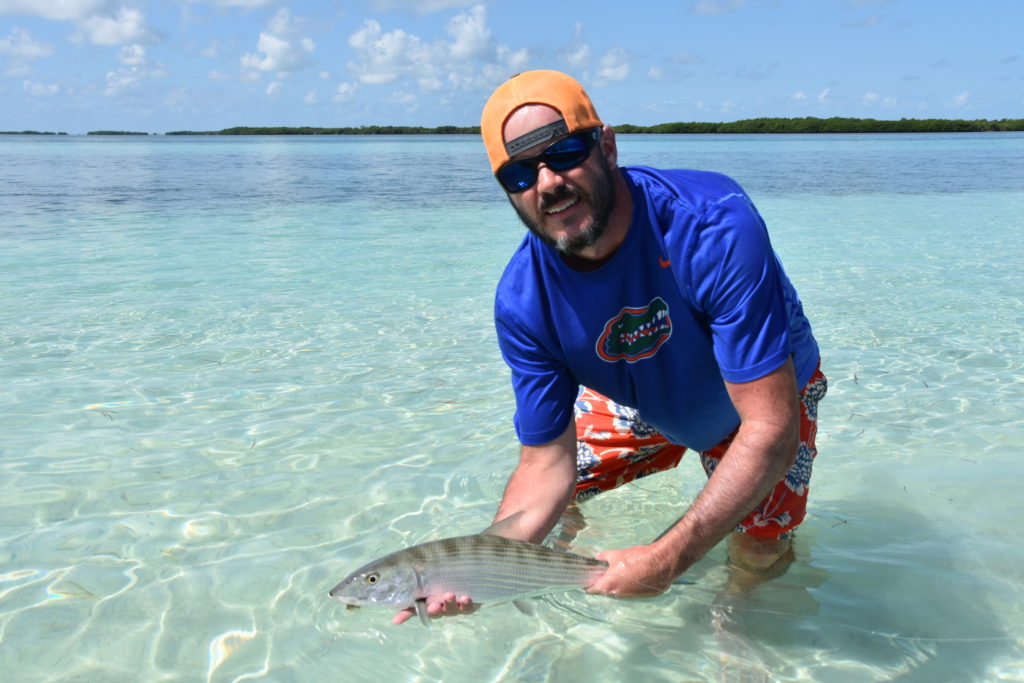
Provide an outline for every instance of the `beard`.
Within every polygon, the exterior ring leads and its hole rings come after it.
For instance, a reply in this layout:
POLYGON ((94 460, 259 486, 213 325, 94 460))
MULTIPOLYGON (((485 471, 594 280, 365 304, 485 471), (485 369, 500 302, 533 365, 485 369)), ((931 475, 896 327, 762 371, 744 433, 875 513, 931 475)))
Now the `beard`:
POLYGON ((547 209, 567 199, 576 198, 588 200, 591 207, 590 225, 576 235, 555 238, 545 232, 538 221, 533 218, 513 202, 510 194, 509 200, 521 220, 529 230, 546 244, 563 254, 572 256, 595 244, 606 229, 615 201, 615 187, 612 174, 613 172, 603 154, 597 153, 598 170, 592 189, 588 196, 571 190, 565 185, 558 185, 553 191, 541 195, 538 214, 543 215, 547 209))

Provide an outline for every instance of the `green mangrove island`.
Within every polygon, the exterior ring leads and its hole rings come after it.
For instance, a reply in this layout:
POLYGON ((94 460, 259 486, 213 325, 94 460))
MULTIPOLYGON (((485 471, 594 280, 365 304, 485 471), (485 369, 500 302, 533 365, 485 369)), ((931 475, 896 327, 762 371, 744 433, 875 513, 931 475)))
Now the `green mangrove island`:
MULTIPOLYGON (((804 117, 800 118, 757 118, 726 122, 679 122, 642 126, 627 123, 614 126, 617 133, 692 134, 796 134, 833 133, 934 133, 969 132, 1024 131, 1024 119, 974 120, 950 119, 913 119, 885 120, 838 117, 826 118, 804 117)), ((479 127, 442 126, 433 128, 409 126, 368 126, 331 128, 313 127, 256 127, 240 126, 214 131, 172 131, 165 135, 381 135, 422 134, 479 134, 479 127)))
MULTIPOLYGON (((781 118, 764 117, 726 122, 672 122, 646 126, 624 123, 613 126, 619 134, 802 134, 877 133, 952 133, 1024 131, 1024 119, 910 119, 888 120, 842 117, 820 118, 815 117, 781 118)), ((197 135, 403 135, 409 134, 424 135, 480 134, 479 126, 456 126, 450 125, 434 127, 377 125, 365 126, 354 127, 268 126, 239 126, 213 131, 172 130, 163 134, 174 136, 197 135)), ((143 136, 160 134, 118 130, 98 130, 87 132, 92 136, 143 136)), ((64 132, 23 131, 0 131, 0 135, 69 135, 64 132)))

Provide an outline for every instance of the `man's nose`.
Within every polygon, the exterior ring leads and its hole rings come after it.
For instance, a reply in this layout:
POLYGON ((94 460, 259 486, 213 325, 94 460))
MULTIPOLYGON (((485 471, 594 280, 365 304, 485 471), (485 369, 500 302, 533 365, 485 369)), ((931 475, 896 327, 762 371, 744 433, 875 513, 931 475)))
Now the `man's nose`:
POLYGON ((543 192, 545 188, 550 188, 559 186, 565 184, 565 179, 561 172, 553 169, 543 162, 539 162, 537 168, 537 176, 538 174, 537 186, 539 191, 543 192))

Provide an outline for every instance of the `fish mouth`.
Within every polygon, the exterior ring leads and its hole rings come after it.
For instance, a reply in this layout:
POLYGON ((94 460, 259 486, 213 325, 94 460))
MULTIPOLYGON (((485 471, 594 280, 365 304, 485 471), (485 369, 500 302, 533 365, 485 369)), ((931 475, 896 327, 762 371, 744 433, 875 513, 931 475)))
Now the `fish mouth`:
POLYGON ((344 596, 336 595, 333 591, 329 593, 329 597, 341 603, 352 606, 359 606, 351 599, 344 596))
POLYGON ((344 582, 339 584, 330 590, 328 594, 330 598, 347 605, 357 607, 358 605, 353 603, 352 599, 341 594, 339 594, 346 585, 344 582))
POLYGON ((345 605, 347 610, 351 610, 358 609, 361 605, 361 603, 356 602, 351 599, 329 593, 329 596, 333 599, 345 605))

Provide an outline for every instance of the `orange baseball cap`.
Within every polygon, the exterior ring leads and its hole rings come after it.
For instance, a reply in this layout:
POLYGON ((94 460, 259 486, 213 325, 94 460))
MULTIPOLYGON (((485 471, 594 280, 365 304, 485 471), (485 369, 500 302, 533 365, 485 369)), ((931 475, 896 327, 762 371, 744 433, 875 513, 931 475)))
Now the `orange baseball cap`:
POLYGON ((602 125, 590 99, 577 81, 564 73, 551 70, 537 70, 516 74, 494 91, 484 107, 481 120, 481 132, 493 172, 497 170, 519 151, 555 136, 602 125), (543 104, 551 107, 562 113, 563 121, 541 128, 506 144, 504 140, 503 129, 508 118, 515 110, 526 104, 543 104))

